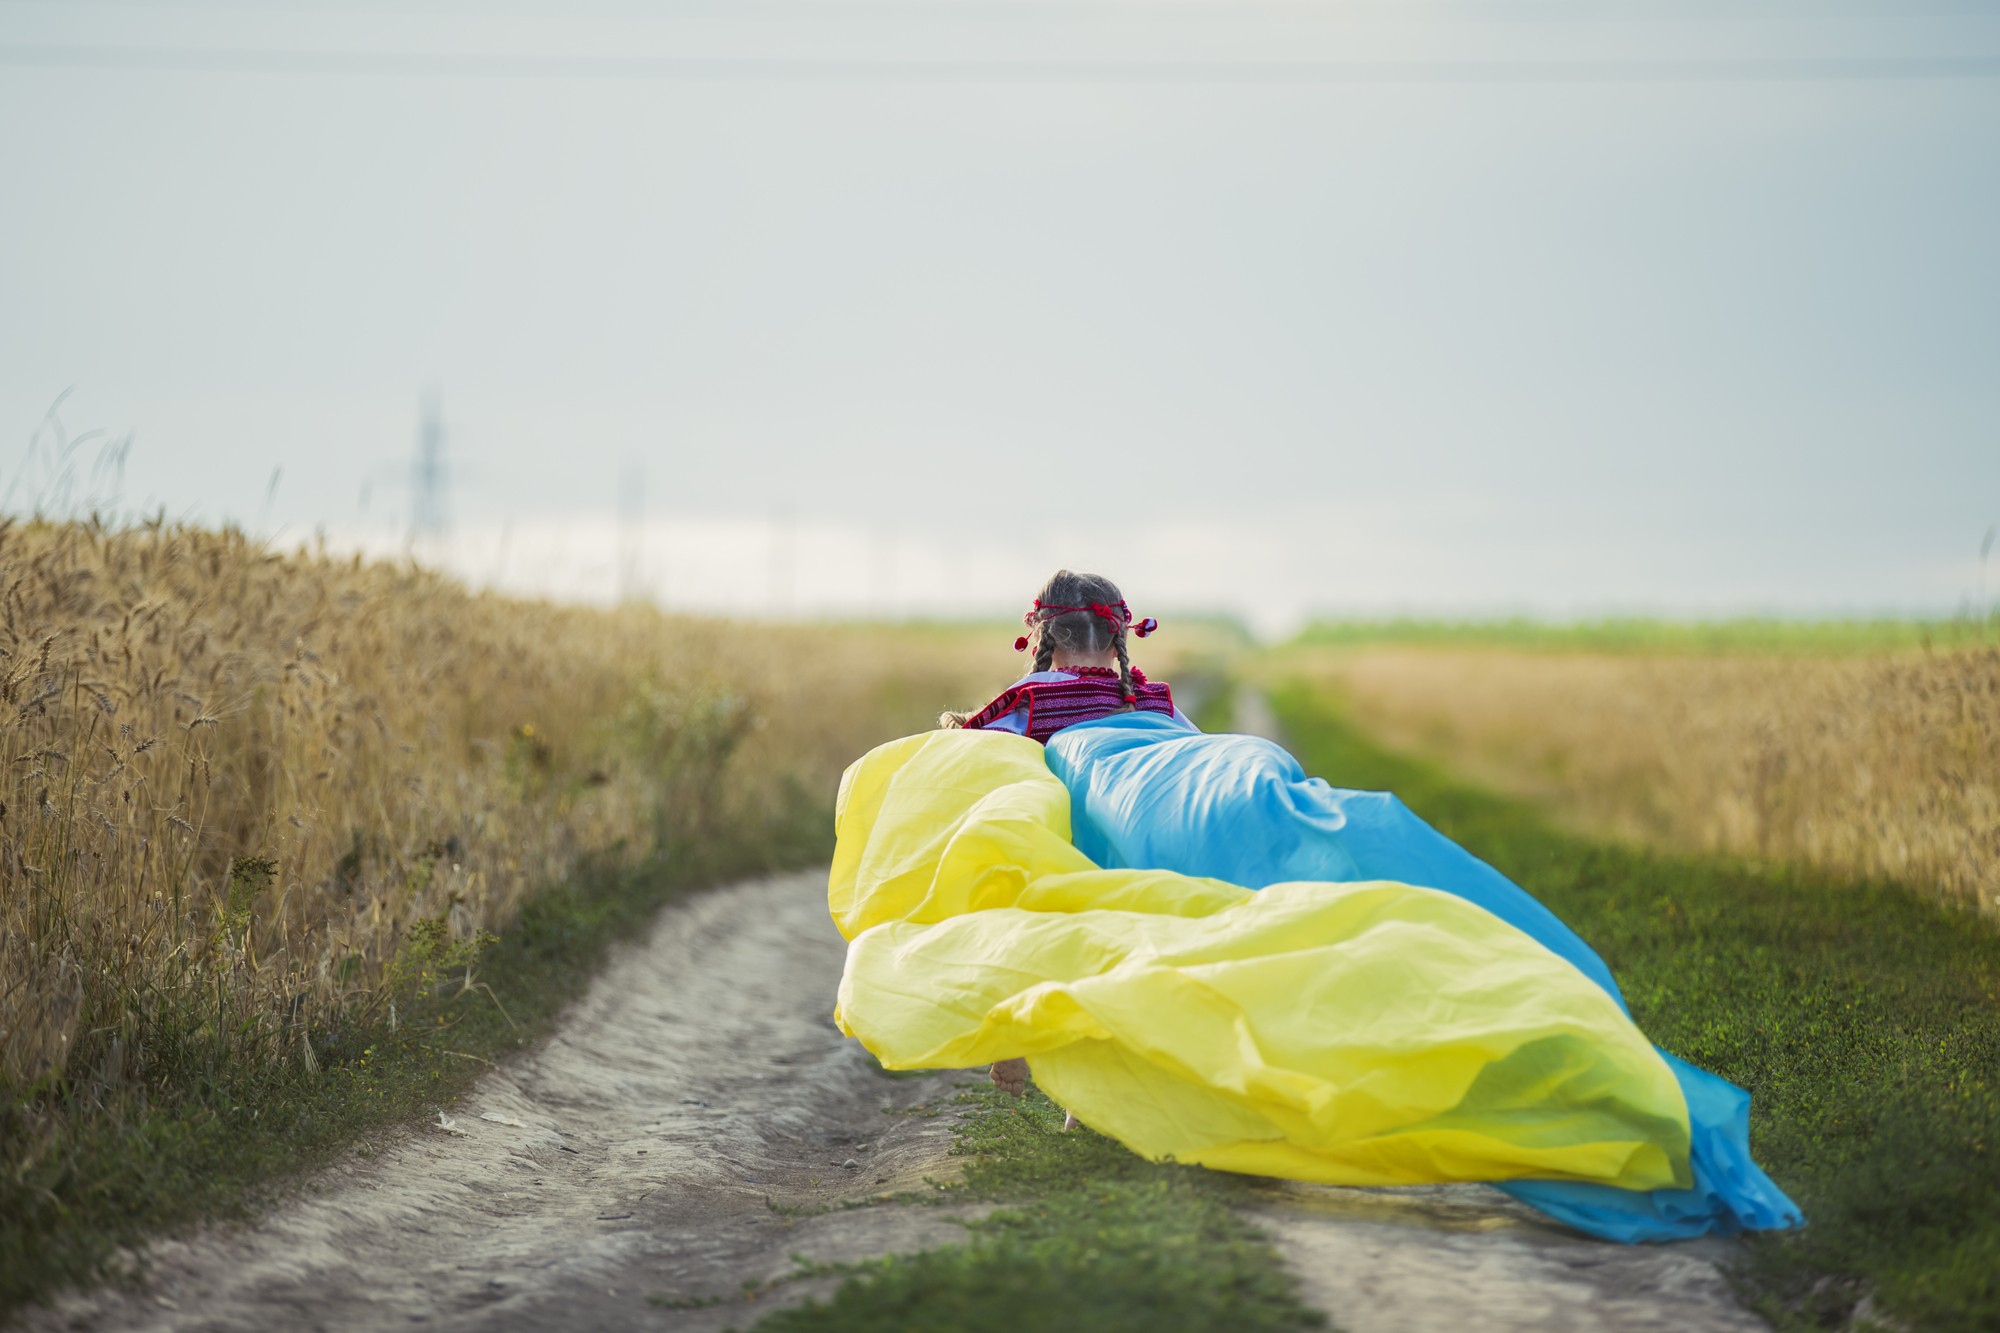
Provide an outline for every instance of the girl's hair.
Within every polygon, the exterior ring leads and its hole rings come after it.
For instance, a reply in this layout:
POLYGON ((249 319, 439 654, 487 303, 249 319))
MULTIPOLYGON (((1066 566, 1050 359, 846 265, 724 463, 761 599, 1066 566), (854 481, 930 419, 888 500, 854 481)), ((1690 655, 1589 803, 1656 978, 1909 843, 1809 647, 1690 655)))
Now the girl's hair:
MULTIPOLYGON (((1052 576, 1035 597, 1039 606, 1023 618, 1028 627, 1027 648, 1033 655, 1033 671, 1051 671, 1055 651, 1059 648, 1076 655, 1094 655, 1109 649, 1115 654, 1122 693, 1129 696, 1136 693, 1131 677, 1127 644, 1129 623, 1119 624, 1115 631, 1110 621, 1088 608, 1093 604, 1119 608, 1125 600, 1116 585, 1101 576, 1077 573, 1064 569, 1052 576)), ((946 712, 939 717, 940 728, 962 728, 973 713, 946 712)), ((1133 707, 1128 701, 1120 711, 1133 707)))

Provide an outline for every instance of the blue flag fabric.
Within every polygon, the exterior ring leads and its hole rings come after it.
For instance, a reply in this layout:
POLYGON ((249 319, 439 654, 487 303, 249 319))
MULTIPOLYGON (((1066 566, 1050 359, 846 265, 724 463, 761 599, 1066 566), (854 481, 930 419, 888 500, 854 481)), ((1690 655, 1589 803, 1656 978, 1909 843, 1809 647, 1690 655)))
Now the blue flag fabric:
MULTIPOLYGON (((1244 735, 1195 733, 1170 718, 1126 713, 1067 728, 1050 738, 1047 765, 1070 792, 1072 836, 1079 851, 1104 868, 1168 870, 1256 888, 1297 881, 1392 880, 1445 891, 1482 907, 1566 960, 1625 1007, 1615 980, 1597 953, 1538 900, 1425 823, 1392 794, 1338 789, 1305 774, 1293 755, 1268 740, 1244 735)), ((1586 1183, 1516 1180, 1496 1186, 1572 1227, 1609 1239, 1631 1243, 1802 1225, 1802 1212, 1751 1159, 1748 1138, 1749 1095, 1743 1089, 1662 1051, 1686 1098, 1692 1129, 1693 1188, 1639 1192, 1586 1183)))

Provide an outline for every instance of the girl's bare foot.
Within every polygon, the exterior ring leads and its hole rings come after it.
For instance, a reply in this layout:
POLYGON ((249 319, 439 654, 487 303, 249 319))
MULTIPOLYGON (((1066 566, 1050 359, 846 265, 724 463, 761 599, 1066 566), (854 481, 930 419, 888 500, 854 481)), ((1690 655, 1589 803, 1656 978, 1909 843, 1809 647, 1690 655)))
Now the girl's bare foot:
POLYGON ((1028 1079, 1028 1066, 1024 1057, 993 1062, 989 1074, 990 1081, 997 1089, 1016 1097, 1023 1095, 1028 1079))
POLYGON ((1066 1132, 1078 1126, 1079 1122, 1073 1114, 1066 1112, 1065 1122, 1061 1132, 1066 1132))

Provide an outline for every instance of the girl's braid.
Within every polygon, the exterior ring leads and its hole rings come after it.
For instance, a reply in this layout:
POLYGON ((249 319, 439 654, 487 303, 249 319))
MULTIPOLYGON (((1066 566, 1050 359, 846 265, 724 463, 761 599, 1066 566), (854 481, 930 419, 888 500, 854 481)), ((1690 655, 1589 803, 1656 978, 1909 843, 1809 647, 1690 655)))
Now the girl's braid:
POLYGON ((1054 617, 1045 617, 1040 619, 1035 629, 1035 654, 1033 662, 1033 671, 1040 672, 1051 670, 1055 646, 1055 636, 1047 632, 1048 621, 1054 617))

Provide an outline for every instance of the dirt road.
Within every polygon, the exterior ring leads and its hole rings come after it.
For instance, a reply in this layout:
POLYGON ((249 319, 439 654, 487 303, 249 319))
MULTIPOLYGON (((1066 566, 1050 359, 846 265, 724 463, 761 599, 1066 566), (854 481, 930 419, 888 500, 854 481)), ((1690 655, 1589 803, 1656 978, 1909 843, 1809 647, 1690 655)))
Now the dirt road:
MULTIPOLYGON (((964 1234, 954 1220, 977 1210, 884 1205, 795 1218, 782 1211, 862 1199, 951 1175, 949 1110, 929 1115, 965 1074, 890 1080, 827 1019, 844 951, 825 914, 823 873, 744 884, 669 907, 643 943, 623 948, 543 1047, 485 1076, 444 1125, 411 1132, 368 1159, 354 1154, 255 1225, 157 1245, 143 1290, 95 1292, 29 1316, 36 1330, 519 1329, 702 1331, 749 1326, 771 1305, 830 1290, 832 1279, 785 1285, 746 1302, 744 1289, 792 1271, 791 1254, 832 1261, 951 1243, 964 1234), (726 1305, 677 1306, 722 1296, 726 1305)), ((1726 1242, 1628 1249, 1579 1238, 1483 1186, 1395 1192, 1270 1185, 1256 1214, 1303 1277, 1308 1297, 1351 1333, 1478 1333, 1520 1330, 1752 1330, 1764 1325, 1735 1306, 1714 1264, 1732 1252, 1726 1242)))

